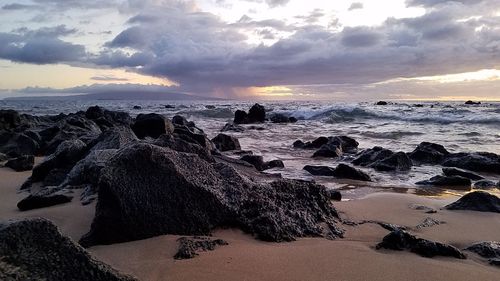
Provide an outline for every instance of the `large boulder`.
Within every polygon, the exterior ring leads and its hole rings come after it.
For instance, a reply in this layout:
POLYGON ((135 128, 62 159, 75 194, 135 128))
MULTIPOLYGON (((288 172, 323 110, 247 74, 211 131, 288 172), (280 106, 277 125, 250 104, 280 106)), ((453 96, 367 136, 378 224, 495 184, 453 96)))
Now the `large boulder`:
POLYGON ((85 158, 77 162, 69 172, 65 180, 61 185, 66 186, 76 187, 83 186, 89 184, 95 186, 97 186, 100 175, 101 170, 105 167, 107 162, 117 153, 117 149, 106 149, 102 150, 94 150, 89 153, 85 158))
POLYGON ((33 169, 34 163, 34 156, 32 155, 24 155, 10 160, 4 165, 18 172, 27 171, 33 169))
POLYGON ((482 242, 476 243, 466 248, 465 250, 475 253, 484 258, 488 259, 491 265, 493 265, 500 266, 500 242, 488 241, 484 242, 482 242))
POLYGON ((294 117, 289 117, 283 114, 282 114, 276 113, 278 114, 274 114, 270 117, 270 121, 274 123, 293 123, 297 122, 297 119, 294 117))
POLYGON ((211 153, 211 150, 209 150, 205 147, 203 147, 198 143, 194 141, 190 142, 182 138, 177 135, 163 135, 156 139, 153 143, 158 146, 167 147, 171 149, 176 151, 195 154, 206 161, 213 162, 215 161, 211 153))
POLYGON ((128 113, 124 112, 107 110, 98 106, 92 106, 94 107, 89 107, 85 113, 85 117, 89 119, 94 121, 103 131, 112 127, 119 126, 130 126, 132 122, 132 119, 128 113))
POLYGON ((109 281, 131 281, 136 279, 120 274, 108 266, 96 260, 81 247, 68 238, 62 235, 52 222, 42 219, 27 219, 0 223, 0 254, 2 258, 0 262, 0 279, 8 281, 21 280, 54 280, 109 281))
POLYGON ((500 174, 500 156, 496 154, 492 153, 484 152, 478 152, 474 153, 460 153, 450 154, 444 161, 441 165, 448 167, 455 167, 472 171, 479 172, 485 172, 489 173, 500 174))
POLYGON ((474 173, 460 169, 456 168, 444 167, 442 170, 444 175, 447 176, 459 176, 467 178, 473 180, 480 180, 484 179, 483 177, 474 173))
POLYGON ((4 131, 6 132, 0 132, 0 153, 3 153, 11 157, 18 157, 24 155, 37 155, 40 150, 40 145, 37 141, 23 133, 18 133, 10 132, 4 131))
POLYGON ((315 158, 321 157, 328 158, 338 158, 342 156, 343 154, 341 145, 340 145, 336 143, 328 143, 323 145, 316 151, 315 151, 312 157, 315 158))
POLYGON ((428 180, 420 181, 415 184, 419 185, 423 185, 438 186, 449 187, 460 188, 466 190, 470 190, 471 186, 471 182, 472 183, 470 179, 459 176, 447 176, 437 175, 428 180))
POLYGON ((63 194, 32 194, 23 199, 19 202, 18 202, 17 206, 20 211, 24 211, 41 208, 67 203, 71 201, 73 197, 63 194))
POLYGON ((383 238, 383 241, 377 245, 377 249, 381 249, 381 248, 400 251, 404 250, 408 250, 424 257, 447 256, 456 258, 461 259, 466 259, 466 256, 459 250, 453 246, 416 237, 403 230, 395 230, 383 238))
POLYGON ((411 170, 412 165, 413 165, 411 160, 406 153, 402 152, 397 152, 386 158, 376 161, 368 166, 380 171, 407 171, 411 170))
POLYGON ((0 110, 0 130, 10 130, 14 129, 20 125, 21 121, 21 120, 20 116, 18 112, 14 110, 0 110))
POLYGON ((500 213, 500 198, 486 192, 480 191, 476 191, 467 194, 455 202, 444 207, 449 210, 467 210, 483 212, 493 212, 500 213))
POLYGON ((135 123, 131 126, 134 132, 138 138, 143 139, 147 137, 158 138, 160 135, 173 133, 174 127, 171 121, 164 116, 154 113, 149 114, 139 114, 136 118, 135 123))
POLYGON ((488 180, 482 180, 478 181, 473 184, 473 188, 476 189, 485 189, 483 190, 493 189, 497 188, 497 186, 495 182, 488 180))
POLYGON ((326 166, 320 166, 306 165, 303 169, 313 175, 318 176, 334 176, 334 168, 326 166))
POLYGON ((213 137, 212 141, 218 150, 222 151, 241 150, 241 147, 239 142, 237 138, 224 134, 218 134, 214 139, 213 137))
POLYGON ((450 153, 441 145, 433 143, 427 142, 421 142, 414 151, 409 154, 409 157, 414 161, 418 163, 425 164, 438 164, 442 162, 450 153))
POLYGON ((115 126, 102 133, 90 146, 92 147, 91 150, 99 150, 114 149, 118 149, 128 144, 129 143, 138 141, 138 139, 130 127, 126 126, 115 126))
POLYGON ((102 171, 99 186, 96 214, 89 233, 80 240, 83 245, 107 244, 147 238, 164 234, 187 235, 208 235, 215 227, 238 227, 262 240, 271 241, 290 241, 298 237, 315 236, 339 237, 344 232, 335 226, 335 220, 339 217, 330 202, 325 187, 308 182, 289 180, 281 180, 270 183, 255 183, 240 175, 234 168, 222 163, 212 164, 201 159, 197 155, 182 153, 150 144, 140 143, 121 149, 102 171))
POLYGON ((254 104, 250 109, 247 115, 246 111, 239 110, 235 111, 234 124, 244 124, 261 123, 265 121, 266 119, 266 114, 264 106, 263 106, 259 104, 254 104))
POLYGON ((333 171, 333 176, 337 178, 349 179, 363 181, 371 181, 371 179, 369 175, 362 171, 358 169, 352 167, 346 164, 345 164, 340 163, 333 171))

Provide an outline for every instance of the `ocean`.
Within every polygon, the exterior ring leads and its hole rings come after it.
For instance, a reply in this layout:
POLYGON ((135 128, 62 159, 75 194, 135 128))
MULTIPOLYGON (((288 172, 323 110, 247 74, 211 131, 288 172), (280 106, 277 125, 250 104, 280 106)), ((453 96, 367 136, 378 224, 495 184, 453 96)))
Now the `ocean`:
MULTIPOLYGON (((305 165, 325 165, 333 167, 346 159, 325 159, 319 160, 311 158, 313 151, 294 149, 292 145, 295 140, 309 141, 321 136, 330 136, 345 135, 355 138, 360 144, 360 150, 380 146, 396 151, 411 152, 421 142, 426 141, 441 144, 451 152, 489 152, 500 154, 500 103, 491 102, 478 105, 466 105, 462 102, 395 102, 385 106, 376 105, 372 102, 353 103, 292 101, 294 102, 260 102, 269 114, 280 113, 300 119, 296 124, 275 124, 271 123, 257 124, 265 130, 247 130, 240 133, 228 132, 239 139, 243 150, 250 150, 259 155, 263 155, 265 160, 281 159, 285 164, 285 168, 269 170, 268 173, 281 173, 284 177, 308 180, 314 179, 311 175, 302 169, 305 165)), ((14 109, 20 112, 35 115, 52 115, 86 110, 89 106, 98 105, 109 109, 129 112, 133 116, 142 113, 159 113, 170 117, 179 114, 196 123, 210 138, 215 137, 226 123, 231 122, 237 109, 247 110, 256 102, 228 101, 130 101, 122 100, 74 101, 40 100, 32 101, 0 100, 0 109, 14 109), (166 108, 167 104, 175 108, 166 108), (142 109, 133 109, 138 105, 142 109)), ((353 198, 378 191, 407 192, 428 195, 437 195, 454 191, 415 186, 415 182, 427 179, 442 172, 440 166, 413 166, 411 171, 403 173, 390 173, 378 172, 369 168, 363 168, 373 179, 373 183, 363 183, 323 177, 313 177, 316 181, 329 187, 342 190, 345 198, 353 198)), ((499 181, 498 176, 484 175, 488 179, 499 181)))

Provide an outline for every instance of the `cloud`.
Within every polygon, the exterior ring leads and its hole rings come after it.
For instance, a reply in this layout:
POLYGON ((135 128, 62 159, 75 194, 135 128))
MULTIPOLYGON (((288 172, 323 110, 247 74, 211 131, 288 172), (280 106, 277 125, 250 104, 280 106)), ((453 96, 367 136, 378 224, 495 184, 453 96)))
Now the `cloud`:
POLYGON ((28 10, 35 9, 38 7, 35 5, 28 5, 16 3, 11 3, 13 4, 7 4, 3 6, 2 7, 3 10, 12 10, 10 11, 19 10, 28 10))
POLYGON ((129 81, 129 79, 125 78, 116 77, 112 76, 108 76, 105 75, 101 76, 94 76, 90 78, 91 80, 100 81, 107 81, 105 82, 114 81, 118 82, 125 81, 129 81))
POLYGON ((350 7, 349 6, 348 11, 350 11, 358 9, 363 9, 364 6, 363 3, 357 2, 353 2, 355 3, 352 3, 350 7))

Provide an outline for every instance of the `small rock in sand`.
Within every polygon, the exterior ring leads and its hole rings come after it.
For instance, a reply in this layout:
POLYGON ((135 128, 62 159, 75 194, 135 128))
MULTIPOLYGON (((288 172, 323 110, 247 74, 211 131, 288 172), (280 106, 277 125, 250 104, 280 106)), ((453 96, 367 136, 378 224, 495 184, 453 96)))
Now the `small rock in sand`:
POLYGON ((185 259, 190 259, 198 256, 198 252, 203 251, 213 251, 216 247, 221 246, 228 245, 228 243, 221 239, 213 239, 202 237, 194 237, 190 238, 186 237, 182 237, 178 239, 179 247, 177 252, 173 258, 178 260, 185 259))

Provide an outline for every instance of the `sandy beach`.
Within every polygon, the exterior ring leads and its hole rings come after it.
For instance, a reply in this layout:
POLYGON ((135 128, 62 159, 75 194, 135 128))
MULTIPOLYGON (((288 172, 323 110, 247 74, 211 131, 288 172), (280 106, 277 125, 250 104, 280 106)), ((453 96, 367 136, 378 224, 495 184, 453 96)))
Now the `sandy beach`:
MULTIPOLYGON (((461 260, 449 258, 425 258, 409 252, 376 250, 375 246, 389 232, 376 224, 354 226, 343 225, 346 231, 346 238, 332 241, 318 238, 308 238, 286 243, 271 243, 259 241, 239 230, 230 229, 216 230, 213 236, 227 241, 230 245, 220 247, 211 252, 204 252, 194 259, 177 261, 173 259, 178 245, 178 236, 168 235, 139 241, 89 248, 89 252, 98 259, 125 273, 135 276, 142 280, 329 280, 498 280, 499 269, 488 265, 472 253, 467 253, 469 259, 461 260)), ((419 237, 451 244, 461 248, 474 242, 498 240, 500 233, 500 214, 465 211, 448 211, 439 209, 459 197, 449 195, 445 197, 429 198, 406 194, 376 193, 361 199, 335 203, 343 219, 355 221, 374 220, 413 228, 429 216, 445 223, 437 226, 411 230, 419 237), (431 214, 410 207, 415 204, 438 209, 437 213, 431 214)), ((96 203, 82 207, 78 199, 78 191, 72 203, 25 212, 18 211, 15 204, 27 194, 18 193, 18 188, 31 172, 18 173, 6 168, 0 168, 1 187, 0 220, 29 217, 43 217, 53 221, 63 233, 76 241, 89 230, 96 203)))

